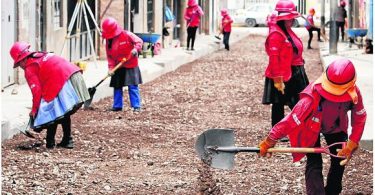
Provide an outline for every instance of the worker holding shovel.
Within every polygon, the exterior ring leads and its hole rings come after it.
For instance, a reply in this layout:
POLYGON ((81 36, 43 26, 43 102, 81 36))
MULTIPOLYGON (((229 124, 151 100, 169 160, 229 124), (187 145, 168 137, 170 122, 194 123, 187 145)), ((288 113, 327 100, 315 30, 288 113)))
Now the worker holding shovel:
POLYGON ((231 26, 233 22, 232 18, 229 16, 228 11, 227 9, 222 9, 221 12, 222 19, 221 26, 221 31, 223 35, 223 44, 225 45, 225 49, 229 51, 229 39, 231 32, 231 26))
POLYGON ((197 29, 200 23, 200 19, 204 14, 203 10, 202 9, 195 0, 188 0, 188 7, 185 9, 184 18, 186 20, 187 24, 187 48, 185 49, 189 50, 189 49, 193 51, 194 50, 194 46, 196 34, 197 29), (190 45, 190 40, 191 42, 191 48, 190 45))
POLYGON ((304 67, 304 60, 302 56, 303 49, 303 45, 302 41, 291 29, 294 19, 301 15, 296 11, 293 1, 289 0, 279 0, 276 4, 275 10, 268 18, 269 34, 265 43, 265 50, 269 57, 269 63, 265 71, 265 83, 262 104, 272 104, 272 127, 284 117, 284 105, 288 105, 291 110, 299 100, 299 94, 309 83, 304 67))
POLYGON ((114 18, 108 17, 102 23, 102 35, 106 42, 106 50, 109 70, 109 74, 113 74, 109 86, 114 88, 114 101, 111 111, 121 111, 123 108, 123 87, 128 85, 128 90, 131 108, 135 112, 139 112, 141 108, 141 98, 138 85, 142 83, 141 73, 138 64, 138 52, 142 50, 143 41, 133 33, 122 29, 114 18), (113 73, 112 69, 122 61, 122 66, 113 73))
POLYGON ((322 42, 321 37, 321 29, 317 27, 314 25, 314 21, 313 17, 315 14, 315 10, 316 9, 312 8, 309 10, 309 14, 306 19, 305 27, 308 31, 309 33, 309 37, 307 49, 312 49, 311 44, 311 43, 313 36, 313 31, 317 31, 318 35, 318 41, 321 42, 322 42))
POLYGON ((63 137, 61 142, 57 146, 71 149, 73 147, 73 139, 71 135, 71 122, 70 115, 74 114, 90 96, 82 76, 81 71, 77 66, 69 62, 63 58, 52 53, 42 52, 33 52, 29 50, 30 44, 23 42, 15 42, 10 50, 10 54, 14 61, 14 68, 21 67, 24 71, 27 82, 31 90, 33 98, 32 110, 29 114, 31 118, 31 127, 34 131, 39 132, 43 129, 47 128, 46 143, 46 148, 51 149, 55 147, 55 136, 58 123, 62 125, 63 133, 63 137))
MULTIPOLYGON (((345 166, 340 166, 346 164, 352 156, 353 152, 357 149, 364 129, 366 118, 366 112, 362 101, 362 97, 359 89, 356 85, 356 76, 355 69, 351 61, 344 59, 337 59, 329 65, 321 77, 307 87, 301 94, 301 98, 290 114, 289 114, 272 128, 268 136, 259 145, 261 156, 271 155, 266 151, 270 148, 273 148, 278 140, 288 135, 292 147, 320 147, 320 138, 319 134, 322 133, 328 145, 337 142, 347 141, 346 146, 337 152, 338 146, 329 148, 331 153, 346 158, 345 160, 331 156, 331 162, 325 188, 322 173, 322 158, 321 154, 306 154, 307 157, 305 176, 307 194, 339 194, 342 189, 342 179, 345 166), (352 130, 348 140, 348 120, 347 112, 351 111, 351 122, 352 130)), ((303 158, 305 154, 297 153, 293 153, 293 161, 298 161, 303 158)))

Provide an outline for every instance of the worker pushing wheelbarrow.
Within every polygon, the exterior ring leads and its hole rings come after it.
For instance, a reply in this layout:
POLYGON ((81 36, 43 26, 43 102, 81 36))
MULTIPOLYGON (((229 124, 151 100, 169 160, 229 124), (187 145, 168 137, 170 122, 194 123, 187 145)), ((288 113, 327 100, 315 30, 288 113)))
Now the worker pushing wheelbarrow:
POLYGON ((356 75, 354 66, 351 61, 344 59, 337 59, 328 66, 322 76, 308 86, 305 90, 301 92, 301 98, 291 112, 283 119, 273 127, 266 138, 260 142, 259 147, 234 147, 234 130, 222 129, 212 129, 205 132, 199 136, 196 142, 196 150, 202 160, 209 165, 215 168, 230 169, 234 167, 234 155, 239 152, 257 152, 261 156, 271 157, 272 153, 277 152, 283 152, 292 153, 294 162, 299 161, 306 155, 307 157, 305 177, 307 194, 339 194, 342 189, 342 179, 344 172, 345 166, 351 158, 353 153, 358 149, 358 144, 363 132, 366 119, 366 113, 359 88, 355 85, 356 79, 356 75), (325 153, 331 155, 331 161, 326 183, 323 181, 322 166, 323 163, 321 153, 325 153), (276 142, 287 135, 290 140, 291 148, 275 148, 276 142), (347 113, 351 111, 351 124, 352 130, 350 135, 348 135, 348 118, 347 113), (320 133, 322 133, 328 145, 329 146, 321 148, 320 137, 320 133))

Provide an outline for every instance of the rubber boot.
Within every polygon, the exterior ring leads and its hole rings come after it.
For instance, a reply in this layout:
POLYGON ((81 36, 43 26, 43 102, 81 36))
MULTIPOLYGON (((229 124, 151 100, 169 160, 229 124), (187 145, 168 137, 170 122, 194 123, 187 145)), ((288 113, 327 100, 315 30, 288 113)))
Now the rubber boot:
POLYGON ((55 137, 57 126, 57 124, 51 124, 53 125, 49 125, 47 129, 46 140, 46 148, 49 149, 53 149, 55 146, 55 137))
POLYGON ((57 147, 61 147, 65 148, 72 149, 74 148, 74 144, 73 139, 71 135, 71 121, 70 116, 67 116, 61 120, 61 124, 63 129, 63 136, 62 140, 58 145, 57 143, 57 147))

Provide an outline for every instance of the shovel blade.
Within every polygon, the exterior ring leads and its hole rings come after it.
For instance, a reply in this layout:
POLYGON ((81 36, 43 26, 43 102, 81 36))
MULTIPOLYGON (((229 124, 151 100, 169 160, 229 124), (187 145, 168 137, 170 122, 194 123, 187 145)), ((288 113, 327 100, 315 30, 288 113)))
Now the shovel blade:
POLYGON ((90 94, 90 99, 86 100, 84 103, 84 109, 89 109, 93 99, 93 97, 96 91, 96 88, 94 87, 90 87, 92 88, 88 88, 89 96, 90 94))
POLYGON ((234 135, 234 131, 231 129, 209 129, 203 133, 197 138, 195 146, 196 151, 201 160, 208 165, 214 168, 223 169, 229 169, 227 170, 233 169, 234 163, 235 153, 229 152, 213 151, 215 150, 208 149, 208 147, 217 147, 234 146, 235 139, 234 135))

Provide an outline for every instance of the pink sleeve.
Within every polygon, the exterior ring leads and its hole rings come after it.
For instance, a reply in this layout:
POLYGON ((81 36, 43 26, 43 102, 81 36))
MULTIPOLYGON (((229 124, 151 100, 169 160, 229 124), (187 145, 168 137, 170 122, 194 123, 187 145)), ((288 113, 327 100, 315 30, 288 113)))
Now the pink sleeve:
POLYGON ((107 56, 108 66, 109 71, 110 70, 114 68, 115 66, 115 61, 109 54, 108 49, 106 52, 107 56))
POLYGON ((144 41, 133 33, 128 31, 127 32, 128 34, 131 38, 132 39, 134 48, 139 52, 142 51, 143 42, 144 41))
POLYGON ((204 13, 201 7, 199 5, 198 7, 198 12, 201 17, 202 15, 203 17, 204 13))
POLYGON ((351 111, 351 120, 352 132, 349 138, 354 142, 358 143, 359 142, 361 138, 363 133, 366 120, 367 116, 367 114, 363 104, 363 100, 359 90, 357 90, 358 99, 358 103, 354 105, 351 111))
POLYGON ((188 9, 185 9, 184 18, 187 22, 188 21, 191 19, 191 15, 189 14, 188 13, 188 9))
POLYGON ((34 63, 27 66, 26 65, 25 72, 25 77, 32 93, 33 98, 32 102, 32 110, 31 110, 34 116, 37 112, 41 101, 42 91, 41 92, 41 87, 39 79, 39 69, 38 65, 34 63))
POLYGON ((283 76, 282 72, 285 68, 282 66, 287 64, 280 64, 279 62, 280 56, 281 46, 284 40, 284 37, 278 33, 273 33, 269 35, 267 42, 268 45, 267 45, 269 53, 268 52, 269 58, 269 64, 271 73, 273 77, 283 76))
POLYGON ((284 137, 289 134, 299 126, 304 124, 304 122, 311 112, 312 110, 312 98, 307 96, 306 96, 300 100, 295 106, 291 112, 272 128, 269 134, 269 137, 274 140, 278 140, 284 137))

